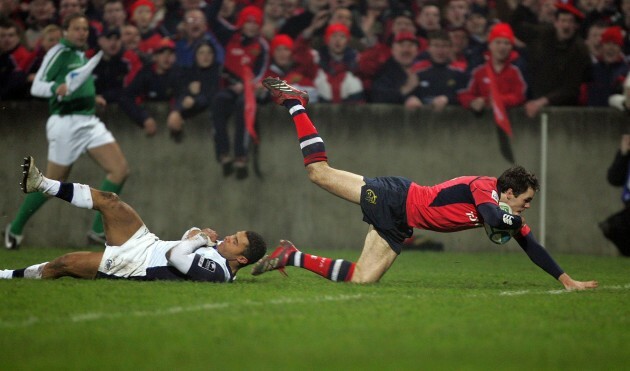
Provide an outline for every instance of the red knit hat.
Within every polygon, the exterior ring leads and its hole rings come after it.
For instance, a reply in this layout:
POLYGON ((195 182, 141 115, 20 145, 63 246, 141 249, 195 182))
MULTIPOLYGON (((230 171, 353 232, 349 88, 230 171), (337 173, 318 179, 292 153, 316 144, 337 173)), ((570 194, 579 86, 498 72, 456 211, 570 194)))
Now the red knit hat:
POLYGON ((274 36, 271 42, 270 48, 271 50, 272 55, 278 46, 284 46, 291 50, 293 49, 294 42, 292 38, 289 36, 285 34, 279 34, 275 36, 274 36))
POLYGON ((246 22, 251 21, 256 23, 260 26, 264 25, 263 24, 263 14, 262 10, 258 7, 251 5, 242 9, 238 15, 237 24, 236 23, 237 28, 241 28, 246 22))
POLYGON ((146 6, 150 8, 152 14, 155 13, 155 5, 152 1, 148 0, 138 0, 133 3, 129 9, 129 16, 132 17, 136 9, 141 6, 146 6))
POLYGON ((325 33, 325 37, 324 37, 326 45, 328 43, 330 38, 334 33, 341 32, 345 34, 348 38, 350 37, 350 33, 348 27, 343 24, 339 23, 335 23, 337 24, 332 24, 327 27, 325 33))
POLYGON ((601 34, 601 43, 614 43, 620 46, 623 46, 623 35, 622 30, 620 26, 613 26, 608 28, 601 34))
POLYGON ((515 41, 514 33, 513 33, 512 29, 509 24, 505 23, 498 23, 493 26, 488 36, 488 42, 492 42, 495 38, 505 38, 509 40, 512 45, 514 45, 515 41))

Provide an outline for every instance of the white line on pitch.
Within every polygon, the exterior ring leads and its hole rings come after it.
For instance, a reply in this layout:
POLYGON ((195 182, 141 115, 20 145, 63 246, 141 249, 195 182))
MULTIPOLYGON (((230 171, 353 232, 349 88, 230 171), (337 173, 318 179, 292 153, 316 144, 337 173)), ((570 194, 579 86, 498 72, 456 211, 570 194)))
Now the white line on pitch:
POLYGON ((210 310, 224 309, 229 307, 250 306, 276 305, 291 304, 306 304, 326 302, 348 301, 357 300, 369 296, 367 295, 356 294, 354 295, 339 295, 335 296, 327 295, 319 297, 309 298, 278 298, 265 301, 255 301, 249 300, 242 302, 230 303, 232 302, 210 303, 188 306, 176 306, 153 310, 143 310, 127 312, 118 312, 108 313, 102 312, 71 314, 67 317, 51 318, 46 318, 30 317, 22 321, 17 321, 9 322, 0 320, 0 328, 23 328, 46 323, 59 323, 68 322, 77 323, 102 320, 136 317, 154 317, 165 316, 182 313, 186 313, 210 310))

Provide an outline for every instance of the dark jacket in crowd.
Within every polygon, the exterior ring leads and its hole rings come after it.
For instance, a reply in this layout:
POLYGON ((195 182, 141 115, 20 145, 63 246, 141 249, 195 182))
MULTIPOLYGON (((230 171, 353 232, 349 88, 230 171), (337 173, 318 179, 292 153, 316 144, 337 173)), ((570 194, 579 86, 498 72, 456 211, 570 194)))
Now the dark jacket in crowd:
POLYGON ((119 101, 119 105, 128 116, 137 124, 142 127, 146 119, 150 117, 149 113, 141 104, 148 101, 159 102, 168 102, 173 105, 177 92, 177 88, 180 84, 181 76, 179 68, 173 67, 165 73, 160 75, 155 72, 154 66, 146 66, 139 72, 131 83, 123 90, 123 94, 119 101))

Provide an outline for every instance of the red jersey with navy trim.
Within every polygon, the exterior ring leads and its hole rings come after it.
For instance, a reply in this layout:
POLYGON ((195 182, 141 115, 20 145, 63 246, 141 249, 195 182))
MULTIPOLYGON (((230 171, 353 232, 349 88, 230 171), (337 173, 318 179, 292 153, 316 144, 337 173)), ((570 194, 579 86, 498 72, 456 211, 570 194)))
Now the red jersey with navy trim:
MULTIPOLYGON (((484 203, 491 203, 498 206, 499 194, 497 187, 497 179, 492 177, 478 176, 463 176, 432 186, 422 186, 412 182, 407 196, 406 207, 408 225, 415 228, 441 232, 451 232, 479 227, 483 226, 483 220, 479 214, 477 206, 484 203)), ((525 236, 531 230, 525 224, 520 231, 521 236, 525 236)))

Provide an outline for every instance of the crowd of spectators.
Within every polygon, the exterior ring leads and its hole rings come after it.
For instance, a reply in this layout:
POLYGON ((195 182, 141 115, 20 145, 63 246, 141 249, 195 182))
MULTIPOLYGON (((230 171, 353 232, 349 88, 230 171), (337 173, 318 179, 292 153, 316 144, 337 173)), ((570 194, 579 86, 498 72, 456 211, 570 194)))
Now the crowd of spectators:
POLYGON ((630 61, 630 0, 444 0, 440 1, 412 0, 60 0, 0 1, 0 100, 32 99, 28 90, 47 50, 63 37, 60 26, 66 16, 81 11, 91 19, 88 57, 103 49, 104 57, 95 71, 97 93, 110 103, 115 103, 150 136, 159 128, 151 113, 141 106, 144 101, 162 101, 171 104, 166 126, 175 140, 181 140, 185 119, 208 110, 213 118, 217 157, 226 176, 236 170, 237 176, 245 177, 246 150, 249 141, 256 138, 255 104, 265 103, 265 91, 259 83, 266 76, 277 76, 309 92, 312 103, 398 103, 410 110, 426 107, 439 111, 448 105, 458 105, 480 113, 498 103, 506 108, 522 106, 532 118, 545 106, 613 106, 626 111, 630 105, 623 94, 630 61), (237 120, 237 132, 231 143, 227 136, 227 121, 237 120))

